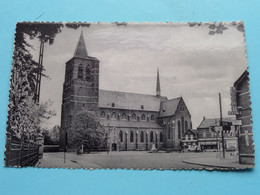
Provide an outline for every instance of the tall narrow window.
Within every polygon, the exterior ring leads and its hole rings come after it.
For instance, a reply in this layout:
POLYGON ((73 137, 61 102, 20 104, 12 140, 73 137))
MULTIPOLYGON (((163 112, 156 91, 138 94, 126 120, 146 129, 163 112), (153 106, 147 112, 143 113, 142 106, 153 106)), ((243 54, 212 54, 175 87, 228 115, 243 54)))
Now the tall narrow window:
POLYGON ((100 115, 102 117, 100 118, 105 118, 106 115, 104 111, 102 111, 100 115))
POLYGON ((120 130, 119 134, 120 142, 123 142, 123 132, 120 130))
POLYGON ((178 139, 181 139, 181 123, 182 122, 178 121, 178 139))
POLYGON ((163 134, 164 133, 160 132, 160 142, 163 142, 163 134))
POLYGON ((151 121, 154 121, 155 120, 154 115, 151 115, 151 121))
POLYGON ((83 67, 80 65, 78 68, 78 77, 79 79, 83 79, 83 67))
POLYGON ((86 68, 86 80, 89 81, 90 81, 91 72, 89 68, 86 68))
POLYGON ((144 142, 144 135, 143 131, 141 131, 140 136, 140 141, 143 142, 144 142))
POLYGON ((134 140, 134 134, 132 130, 130 133, 130 142, 133 142, 134 140))
POLYGON ((112 118, 116 118, 116 113, 114 111, 112 114, 112 118))
POLYGON ((126 119, 126 113, 123 113, 122 115, 122 119, 126 119))
POLYGON ((206 138, 206 133, 207 132, 203 131, 203 138, 206 138))
POLYGON ((182 115, 181 119, 182 133, 183 135, 184 133, 184 129, 185 131, 184 126, 184 117, 182 115))
POLYGON ((136 114, 134 112, 132 115, 132 119, 135 120, 136 120, 136 114))
POLYGON ((185 121, 185 131, 189 130, 188 129, 188 123, 189 122, 185 121))
POLYGON ((150 136, 150 142, 154 142, 154 136, 153 131, 151 131, 150 136))
POLYGON ((168 132, 168 139, 172 138, 171 137, 171 128, 169 126, 168 130, 167 134, 168 132))

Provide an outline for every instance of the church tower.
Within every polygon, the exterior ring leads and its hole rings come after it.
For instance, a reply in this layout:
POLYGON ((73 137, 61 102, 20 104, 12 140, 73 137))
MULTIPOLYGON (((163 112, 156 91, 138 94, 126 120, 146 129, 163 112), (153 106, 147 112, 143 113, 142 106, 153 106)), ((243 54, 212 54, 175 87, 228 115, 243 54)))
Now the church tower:
MULTIPOLYGON (((87 51, 82 30, 73 56, 70 60, 66 62, 65 75, 65 80, 63 86, 62 106, 61 119, 61 141, 60 139, 61 146, 64 146, 65 140, 65 134, 67 131, 69 137, 73 130, 71 127, 75 114, 81 110, 84 110, 97 112, 98 108, 99 88, 99 61, 94 57, 90 57, 87 51)), ((69 145, 69 139, 68 142, 69 145)))

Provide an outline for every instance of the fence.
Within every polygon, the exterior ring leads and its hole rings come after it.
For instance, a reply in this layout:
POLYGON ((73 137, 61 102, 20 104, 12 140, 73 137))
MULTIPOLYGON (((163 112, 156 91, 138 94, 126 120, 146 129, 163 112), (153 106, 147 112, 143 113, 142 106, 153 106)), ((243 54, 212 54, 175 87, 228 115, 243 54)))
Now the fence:
POLYGON ((31 166, 35 166, 38 161, 39 157, 39 147, 37 143, 33 142, 27 142, 23 143, 20 141, 12 140, 10 133, 7 133, 6 145, 5 158, 5 166, 15 166, 22 167, 31 166))

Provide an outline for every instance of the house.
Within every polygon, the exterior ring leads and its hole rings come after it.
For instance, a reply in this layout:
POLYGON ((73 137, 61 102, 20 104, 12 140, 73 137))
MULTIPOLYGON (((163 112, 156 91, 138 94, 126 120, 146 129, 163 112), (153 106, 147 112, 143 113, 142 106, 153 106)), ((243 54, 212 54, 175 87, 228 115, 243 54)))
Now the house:
POLYGON ((222 150, 222 129, 223 131, 224 141, 224 145, 226 150, 236 150, 238 147, 237 138, 238 126, 235 125, 237 121, 235 117, 227 117, 222 119, 222 126, 220 126, 220 119, 218 118, 209 118, 209 119, 204 117, 201 123, 197 129, 198 142, 198 146, 203 150, 210 150, 217 151, 222 150))

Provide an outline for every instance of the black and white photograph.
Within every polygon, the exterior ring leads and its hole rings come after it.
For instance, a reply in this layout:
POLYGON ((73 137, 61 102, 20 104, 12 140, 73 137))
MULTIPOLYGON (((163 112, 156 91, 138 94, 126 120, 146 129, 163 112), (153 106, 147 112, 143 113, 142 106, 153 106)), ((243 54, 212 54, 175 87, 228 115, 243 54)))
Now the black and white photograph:
POLYGON ((6 135, 5 166, 12 167, 64 168, 75 169, 131 169, 146 170, 157 169, 162 170, 169 169, 173 170, 186 169, 228 170, 253 168, 255 157, 252 123, 249 78, 244 23, 241 21, 200 23, 193 22, 181 23, 137 23, 133 22, 89 23, 19 22, 16 26, 10 87, 6 135))

